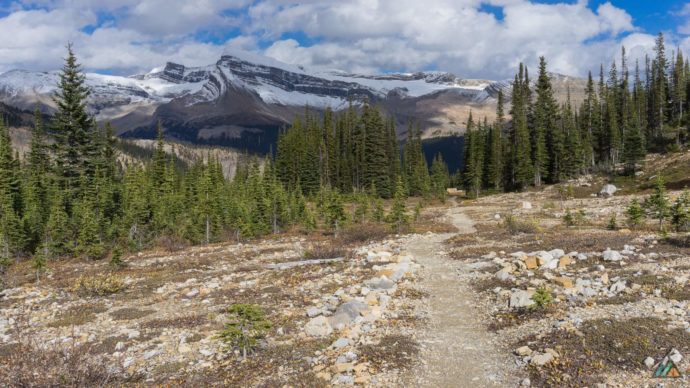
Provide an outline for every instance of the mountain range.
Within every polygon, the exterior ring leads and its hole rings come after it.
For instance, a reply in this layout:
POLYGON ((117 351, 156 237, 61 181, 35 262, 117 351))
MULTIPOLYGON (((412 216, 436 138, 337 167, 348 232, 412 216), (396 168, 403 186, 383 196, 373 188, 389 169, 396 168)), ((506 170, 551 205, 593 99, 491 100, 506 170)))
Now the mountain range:
MULTIPOLYGON (((190 67, 170 62, 145 74, 118 76, 86 73, 86 82, 91 91, 88 108, 100 122, 110 121, 122 137, 149 138, 153 136, 158 120, 162 123, 168 137, 194 143, 217 144, 258 151, 267 151, 275 141, 280 128, 288 124, 307 107, 314 110, 323 110, 329 107, 336 111, 368 101, 396 119, 399 135, 403 137, 410 121, 421 124, 426 138, 463 133, 468 114, 471 110, 475 118, 494 118, 498 91, 502 89, 507 97, 510 93, 510 80, 495 81, 460 78, 450 73, 438 72, 423 72, 377 75, 354 74, 336 70, 313 69, 286 64, 273 59, 246 52, 228 51, 214 64, 201 67, 190 67)), ((13 70, 0 75, 0 103, 21 110, 31 110, 37 107, 47 114, 54 112, 55 104, 52 99, 59 79, 59 71, 39 72, 13 70)), ((563 101, 568 87, 574 101, 581 98, 585 83, 582 79, 552 74, 556 96, 563 101)))

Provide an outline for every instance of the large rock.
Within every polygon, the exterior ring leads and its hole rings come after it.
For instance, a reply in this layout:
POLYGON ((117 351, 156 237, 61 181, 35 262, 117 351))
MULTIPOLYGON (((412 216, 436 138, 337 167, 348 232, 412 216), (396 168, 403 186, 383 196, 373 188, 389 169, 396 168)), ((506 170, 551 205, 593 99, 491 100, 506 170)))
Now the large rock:
POLYGON ((371 290, 389 290, 395 288, 395 282, 389 279, 383 277, 381 278, 373 278, 365 282, 365 285, 371 290))
POLYGON ((327 318, 323 316, 319 316, 312 319, 305 325, 304 329, 306 334, 310 336, 319 337, 324 337, 330 335, 333 331, 333 329, 329 322, 327 318))
POLYGON ((510 297, 509 307, 514 308, 527 307, 532 305, 535 303, 532 299, 533 291, 519 290, 512 293, 510 297))
POLYGON ((367 304, 363 302, 356 300, 351 300, 339 306, 332 317, 330 319, 330 325, 337 328, 341 327, 345 327, 349 325, 353 322, 365 311, 369 308, 367 304))
POLYGON ((623 256, 617 251, 606 248, 608 249, 603 252, 602 253, 603 259, 606 261, 618 261, 622 260, 623 256))
POLYGON ((622 280, 617 282, 612 285, 611 286, 609 290, 613 293, 616 294, 625 290, 626 288, 626 282, 622 280))
POLYGON ((564 250, 560 249, 554 249, 548 252, 554 259, 558 259, 565 255, 565 254, 564 250))
POLYGON ((602 188, 599 193, 600 196, 605 198, 613 196, 617 190, 616 186, 611 184, 607 184, 602 187, 602 188))

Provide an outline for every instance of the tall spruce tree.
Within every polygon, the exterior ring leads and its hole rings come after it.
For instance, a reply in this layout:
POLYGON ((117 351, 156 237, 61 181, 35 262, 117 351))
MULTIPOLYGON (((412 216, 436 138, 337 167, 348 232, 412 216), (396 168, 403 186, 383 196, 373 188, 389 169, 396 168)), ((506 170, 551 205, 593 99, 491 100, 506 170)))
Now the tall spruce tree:
POLYGON ((496 190, 500 189, 502 185, 502 180, 504 175, 503 140, 503 132, 505 123, 503 93, 499 89, 497 104, 497 117, 495 123, 489 127, 487 154, 486 181, 488 186, 496 190))
POLYGON ((60 186, 65 192, 65 198, 69 207, 75 201, 80 192, 81 176, 87 173, 90 162, 89 158, 90 154, 89 150, 92 145, 93 122, 86 112, 86 99, 89 94, 84 75, 73 51, 72 46, 67 45, 68 51, 58 85, 58 90, 54 98, 57 108, 53 123, 53 130, 55 138, 55 150, 57 170, 60 186))
POLYGON ((511 158, 510 169, 511 187, 518 190, 526 188, 533 179, 533 162, 531 156, 530 132, 529 132, 527 116, 529 101, 529 86, 525 74, 524 64, 520 64, 519 72, 515 77, 512 89, 512 103, 511 114, 513 118, 513 127, 511 135, 511 158))
POLYGON ((548 174, 550 181, 557 183, 562 166, 563 148, 563 137, 561 129, 557 125, 557 107, 552 88, 550 78, 547 73, 545 57, 541 56, 539 66, 539 73, 536 86, 537 98, 533 108, 534 116, 534 121, 531 133, 533 169, 534 175, 534 185, 538 187, 542 184, 542 176, 548 174))

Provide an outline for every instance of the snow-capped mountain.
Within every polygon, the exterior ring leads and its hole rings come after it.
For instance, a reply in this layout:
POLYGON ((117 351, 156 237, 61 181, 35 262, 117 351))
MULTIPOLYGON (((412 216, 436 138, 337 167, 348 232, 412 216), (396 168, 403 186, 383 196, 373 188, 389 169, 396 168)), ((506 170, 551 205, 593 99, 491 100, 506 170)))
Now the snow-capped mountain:
MULTIPOLYGON (((403 133, 409 120, 418 121, 430 136, 462 131, 467 115, 471 109, 476 116, 494 116, 497 90, 509 88, 510 83, 505 81, 465 80, 448 73, 426 72, 372 76, 308 68, 285 64, 270 58, 244 52, 226 52, 214 65, 193 68, 171 62, 148 73, 126 77, 92 74, 85 75, 90 89, 89 108, 99 121, 112 121, 119 133, 128 136, 150 136, 159 119, 171 136, 194 142, 210 142, 252 148, 268 146, 276 136, 278 129, 288 123, 307 106, 313 109, 343 109, 351 103, 360 105, 366 100, 395 116, 403 133)), ((59 71, 33 72, 15 70, 0 74, 0 102, 24 109, 32 109, 36 106, 48 113, 54 110, 53 96, 59 80, 59 71)))

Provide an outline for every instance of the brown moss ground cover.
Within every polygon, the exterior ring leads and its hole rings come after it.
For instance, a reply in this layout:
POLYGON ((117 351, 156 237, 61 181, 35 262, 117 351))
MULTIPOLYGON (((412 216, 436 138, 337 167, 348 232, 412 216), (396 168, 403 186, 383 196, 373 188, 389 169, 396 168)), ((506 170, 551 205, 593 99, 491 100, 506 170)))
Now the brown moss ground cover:
POLYGON ((683 354, 690 353, 690 335, 681 328, 669 329, 665 321, 652 317, 641 317, 619 321, 612 319, 597 319, 584 322, 578 331, 555 330, 540 339, 530 336, 519 344, 528 345, 533 349, 553 348, 560 354, 560 358, 544 367, 530 367, 530 378, 535 386, 551 386, 574 387, 591 386, 601 381, 601 375, 615 370, 642 370, 646 368, 643 363, 646 357, 652 357, 659 361, 671 348, 676 348, 683 354))

